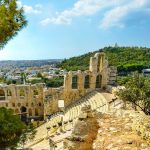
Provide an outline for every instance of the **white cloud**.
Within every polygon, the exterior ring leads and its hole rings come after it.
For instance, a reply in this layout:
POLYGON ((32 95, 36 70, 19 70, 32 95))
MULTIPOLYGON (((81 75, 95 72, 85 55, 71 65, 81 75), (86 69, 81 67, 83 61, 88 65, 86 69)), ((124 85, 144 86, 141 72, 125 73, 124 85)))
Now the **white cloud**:
POLYGON ((61 24, 65 24, 67 25, 72 23, 73 18, 81 16, 90 16, 94 15, 99 12, 99 13, 104 14, 102 18, 101 17, 100 26, 101 28, 106 29, 110 27, 114 27, 115 26, 120 27, 124 27, 124 25, 122 21, 122 19, 130 13, 137 10, 142 8, 148 3, 150 3, 149 0, 78 0, 73 6, 72 8, 68 9, 65 10, 61 12, 57 12, 54 17, 44 19, 41 22, 42 25, 55 24, 59 25, 61 24))
POLYGON ((124 25, 121 21, 123 18, 124 17, 128 15, 129 13, 141 8, 143 8, 143 6, 145 6, 148 2, 148 0, 134 0, 130 2, 125 5, 119 6, 116 7, 105 13, 103 20, 101 22, 100 27, 106 29, 110 27, 116 26, 120 27, 124 27, 124 25))
POLYGON ((38 14, 42 13, 41 9, 35 8, 31 6, 25 5, 23 5, 24 10, 25 12, 31 14, 29 13, 38 14))
POLYGON ((33 7, 34 6, 24 5, 23 5, 21 1, 17 1, 18 7, 23 7, 25 12, 29 14, 32 14, 30 13, 34 14, 38 14, 42 13, 42 9, 41 11, 42 8, 42 5, 41 4, 37 4, 33 7))
POLYGON ((106 2, 110 1, 110 3, 114 0, 105 0, 105 2, 102 0, 79 0, 74 4, 73 8, 65 10, 64 11, 59 13, 57 11, 57 16, 52 18, 47 18, 41 21, 42 26, 43 25, 47 25, 52 23, 53 24, 70 24, 72 20, 74 17, 83 16, 87 16, 92 15, 99 11, 101 7, 104 7, 106 3, 106 2))

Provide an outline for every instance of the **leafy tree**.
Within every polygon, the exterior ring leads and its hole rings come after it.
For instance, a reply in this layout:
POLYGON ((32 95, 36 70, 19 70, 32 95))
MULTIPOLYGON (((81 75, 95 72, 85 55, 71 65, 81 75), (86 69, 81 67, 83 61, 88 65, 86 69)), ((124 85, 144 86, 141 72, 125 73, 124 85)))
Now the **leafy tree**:
POLYGON ((135 73, 129 80, 125 85, 125 89, 120 90, 118 93, 118 95, 122 100, 131 102, 133 104, 136 106, 137 106, 146 114, 150 114, 150 77, 144 77, 144 76, 137 73, 135 73))
POLYGON ((23 8, 18 8, 16 1, 17 0, 0 0, 0 49, 1 49, 6 45, 8 41, 18 34, 18 30, 19 32, 25 25, 26 27, 27 22, 25 18, 23 8))
POLYGON ((117 76, 117 81, 118 85, 124 85, 133 77, 130 75, 126 76, 117 76))
POLYGON ((23 149, 26 142, 28 138, 29 141, 30 140, 34 139, 36 132, 36 131, 32 123, 31 123, 24 129, 19 141, 19 145, 23 146, 22 147, 23 149))
POLYGON ((39 78, 43 78, 42 74, 39 72, 37 74, 38 79, 39 78))
POLYGON ((64 78, 62 77, 55 77, 51 79, 49 79, 45 78, 44 81, 47 87, 58 87, 63 86, 64 80, 64 78))
POLYGON ((35 131, 33 127, 31 126, 27 126, 22 122, 18 116, 14 115, 13 111, 11 109, 1 108, 0 109, 0 149, 11 148, 15 148, 19 142, 22 143, 26 141, 28 137, 29 138, 33 138, 35 134, 35 131))
POLYGON ((95 53, 100 52, 102 51, 106 53, 106 57, 108 60, 110 66, 116 66, 118 71, 118 74, 121 75, 126 75, 132 72, 136 71, 141 72, 144 68, 148 68, 150 65, 150 48, 140 47, 120 47, 116 46, 118 47, 106 47, 102 49, 85 54, 80 56, 74 57, 68 59, 64 59, 59 65, 58 63, 58 67, 60 67, 67 70, 67 71, 71 70, 75 71, 80 69, 81 70, 87 70, 89 66, 89 61, 91 56, 93 57, 95 53))

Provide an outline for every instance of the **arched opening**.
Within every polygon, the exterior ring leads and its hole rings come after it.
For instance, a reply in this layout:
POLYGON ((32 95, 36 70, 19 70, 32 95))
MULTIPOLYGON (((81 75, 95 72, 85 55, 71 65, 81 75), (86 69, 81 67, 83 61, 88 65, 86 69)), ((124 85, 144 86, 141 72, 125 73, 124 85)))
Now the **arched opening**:
POLYGON ((19 108, 21 105, 21 103, 16 104, 18 105, 19 108))
POLYGON ((15 103, 12 103, 12 107, 15 107, 15 103))
POLYGON ((25 92, 22 88, 20 91, 20 97, 24 97, 25 96, 25 92))
POLYGON ((96 88, 101 88, 102 76, 101 75, 97 75, 96 82, 96 88))
POLYGON ((43 106, 42 105, 40 101, 39 103, 39 107, 43 106))
POLYGON ((78 76, 76 75, 72 77, 72 89, 77 89, 78 87, 78 76))
POLYGON ((85 76, 84 87, 85 89, 90 88, 90 76, 88 75, 85 76))
POLYGON ((34 89, 33 91, 33 95, 36 96, 40 95, 39 94, 37 89, 34 89))
POLYGON ((22 106, 20 110, 21 112, 21 120, 25 122, 27 121, 27 111, 26 107, 22 106))
POLYGON ((5 94, 4 90, 0 89, 0 100, 3 100, 1 101, 5 100, 5 94))
POLYGON ((39 109, 35 108, 35 116, 36 116, 40 115, 38 114, 38 110, 39 109))
POLYGON ((32 107, 34 107, 34 103, 32 101, 31 106, 32 107))
POLYGON ((7 96, 12 96, 12 93, 10 89, 8 89, 7 92, 7 96))
POLYGON ((30 107, 29 112, 29 116, 32 116, 32 109, 30 107))

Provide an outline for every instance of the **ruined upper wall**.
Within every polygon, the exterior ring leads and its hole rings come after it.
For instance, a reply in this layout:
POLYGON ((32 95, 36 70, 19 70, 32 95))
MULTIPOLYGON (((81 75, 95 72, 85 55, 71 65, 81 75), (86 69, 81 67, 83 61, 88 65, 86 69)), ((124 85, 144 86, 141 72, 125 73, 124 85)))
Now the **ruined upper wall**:
POLYGON ((89 70, 87 71, 82 72, 82 71, 73 72, 71 71, 65 75, 64 80, 64 89, 67 91, 72 91, 70 90, 76 89, 80 91, 82 91, 82 93, 84 93, 88 90, 86 89, 91 89, 92 90, 96 88, 101 88, 105 87, 109 84, 115 84, 116 78, 117 69, 114 67, 110 67, 108 66, 108 62, 106 59, 105 52, 95 53, 94 57, 91 57, 90 60, 89 70), (85 82, 89 82, 89 84, 88 88, 86 88, 86 86, 83 86, 87 83, 85 82), (77 88, 73 88, 73 84, 74 85, 77 84, 76 87, 77 88), (87 76, 89 76, 89 81, 87 81, 87 76), (75 78, 76 76, 76 80, 75 78))
POLYGON ((105 53, 101 52, 102 53, 96 53, 95 56, 90 58, 90 61, 89 70, 83 71, 80 70, 76 71, 69 71, 64 77, 64 86, 61 88, 56 88, 58 89, 51 88, 47 89, 47 92, 45 92, 45 114, 51 114, 57 111, 59 111, 58 106, 58 101, 59 99, 63 99, 65 103, 65 107, 76 101, 78 99, 85 95, 87 93, 96 89, 101 89, 105 87, 107 87, 108 84, 115 84, 116 78, 116 71, 117 71, 115 67, 110 67, 108 66, 108 62, 106 59, 105 53))

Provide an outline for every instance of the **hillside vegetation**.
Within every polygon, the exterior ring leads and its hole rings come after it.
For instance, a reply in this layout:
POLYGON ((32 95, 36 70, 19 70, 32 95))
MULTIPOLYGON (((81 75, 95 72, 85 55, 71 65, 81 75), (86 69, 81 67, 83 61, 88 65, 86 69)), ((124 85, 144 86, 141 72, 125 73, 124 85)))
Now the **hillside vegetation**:
POLYGON ((148 67, 150 64, 150 48, 140 47, 106 47, 97 51, 91 52, 80 56, 74 57, 67 59, 63 60, 58 66, 69 71, 70 70, 74 71, 77 70, 87 70, 89 66, 89 61, 91 56, 95 56, 93 55, 97 52, 104 51, 109 62, 109 65, 112 65, 117 67, 118 69, 118 73, 121 74, 126 74, 138 70, 140 73, 143 68, 148 68, 148 67))

